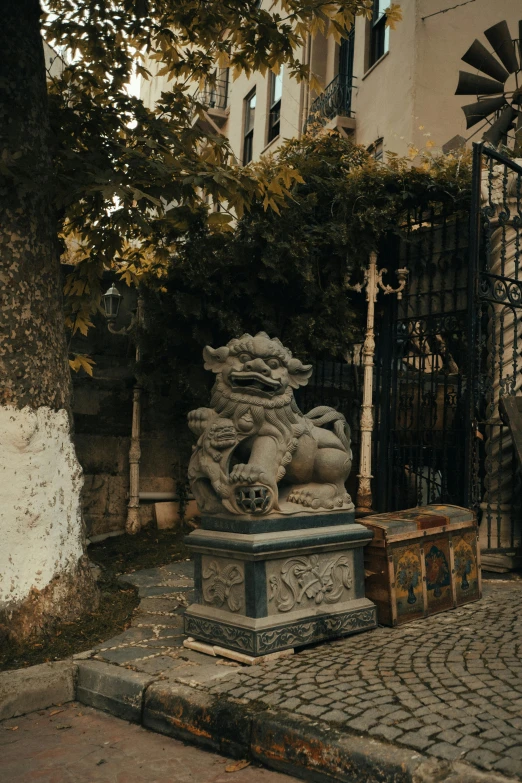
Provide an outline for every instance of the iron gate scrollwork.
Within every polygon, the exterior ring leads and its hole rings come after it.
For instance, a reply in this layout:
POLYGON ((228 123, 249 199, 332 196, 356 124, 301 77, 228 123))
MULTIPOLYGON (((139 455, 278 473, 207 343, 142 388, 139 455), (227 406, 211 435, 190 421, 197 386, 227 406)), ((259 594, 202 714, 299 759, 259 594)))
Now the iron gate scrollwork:
POLYGON ((520 467, 517 463, 511 430, 501 416, 501 400, 506 396, 522 397, 522 161, 515 161, 482 144, 475 144, 474 150, 471 216, 470 271, 468 340, 471 346, 469 361, 470 391, 469 408, 472 430, 468 452, 470 470, 469 503, 477 509, 481 518, 480 533, 482 550, 493 554, 508 553, 515 557, 521 554, 521 511, 522 501, 520 467))

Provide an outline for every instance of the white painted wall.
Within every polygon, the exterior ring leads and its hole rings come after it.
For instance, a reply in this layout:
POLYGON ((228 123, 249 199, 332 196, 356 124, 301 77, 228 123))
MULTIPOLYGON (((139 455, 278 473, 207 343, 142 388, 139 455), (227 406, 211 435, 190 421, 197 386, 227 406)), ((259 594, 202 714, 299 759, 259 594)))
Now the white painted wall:
POLYGON ((352 103, 356 122, 355 141, 367 147, 379 138, 384 138, 385 148, 401 154, 405 154, 409 143, 413 142, 415 79, 415 49, 414 44, 416 0, 402 0, 403 18, 394 31, 390 31, 389 50, 372 68, 366 70, 368 37, 367 30, 368 21, 363 18, 357 17, 355 27, 354 76, 354 89, 352 103))
POLYGON ((28 407, 20 410, 10 406, 0 406, 0 609, 14 608, 27 597, 33 588, 43 590, 55 576, 74 572, 83 553, 82 544, 83 535, 80 511, 80 493, 82 482, 82 471, 72 443, 68 418, 65 410, 55 411, 45 407, 34 410, 28 407))
POLYGON ((60 76, 65 65, 65 62, 57 52, 44 41, 43 42, 45 64, 49 77, 56 77, 60 76))
MULTIPOLYGON (((475 130, 466 131, 465 120, 461 107, 476 100, 473 96, 455 96, 459 69, 476 72, 460 59, 476 37, 490 50, 482 31, 506 18, 513 38, 518 36, 518 20, 522 18, 522 0, 478 0, 435 16, 428 16, 453 5, 449 0, 401 0, 403 19, 389 34, 389 51, 372 68, 368 69, 368 20, 358 16, 355 23, 354 80, 353 107, 356 124, 354 140, 366 147, 383 137, 385 149, 405 156, 411 144, 422 149, 433 144, 439 148, 457 134, 467 137, 475 130)), ((243 75, 229 85, 229 116, 221 131, 229 138, 236 157, 241 161, 243 141, 244 99, 252 88, 256 86, 257 102, 254 136, 254 160, 268 150, 276 150, 283 139, 300 135, 307 106, 316 97, 316 93, 307 96, 301 86, 285 75, 283 86, 281 135, 267 147, 268 93, 268 78, 255 73, 249 78, 243 75)), ((338 47, 333 38, 319 35, 312 42, 310 60, 311 68, 324 88, 337 75, 338 47)), ((160 92, 159 84, 148 84, 141 93, 148 103, 160 92)), ((272 0, 263 0, 268 6, 272 0)))
MULTIPOLYGON (((418 0, 415 36, 416 51, 415 68, 414 143, 420 147, 426 138, 425 133, 429 132, 436 148, 440 147, 457 134, 467 138, 482 126, 482 122, 467 131, 465 117, 461 107, 477 100, 474 96, 455 96, 459 69, 477 74, 477 70, 463 62, 461 58, 476 37, 490 52, 492 48, 482 32, 502 20, 507 20, 512 38, 518 38, 518 24, 522 16, 522 0, 479 0, 446 13, 421 20, 425 16, 455 4, 444 0, 418 0), (419 125, 425 126, 421 131, 419 125)), ((508 88, 513 89, 515 80, 514 74, 507 83, 508 88)), ((472 141, 480 141, 483 130, 480 130, 472 141)))
MULTIPOLYGON (((433 146, 436 151, 457 134, 467 139, 476 128, 467 130, 462 105, 475 102, 475 96, 455 96, 459 70, 477 71, 460 60, 476 37, 491 51, 491 47, 483 33, 485 29, 505 19, 508 23, 513 38, 518 37, 518 20, 522 18, 522 0, 478 0, 434 16, 427 16, 454 5, 446 0, 401 0, 403 19, 389 34, 389 51, 373 68, 367 69, 368 21, 358 16, 355 25, 354 79, 353 107, 356 121, 355 141, 367 147, 382 136, 386 150, 406 155, 411 144, 420 149, 433 146)), ((330 39, 323 44, 328 47, 328 55, 322 55, 330 62, 334 62, 335 43, 330 39)), ((481 130, 473 140, 480 140, 481 130)))

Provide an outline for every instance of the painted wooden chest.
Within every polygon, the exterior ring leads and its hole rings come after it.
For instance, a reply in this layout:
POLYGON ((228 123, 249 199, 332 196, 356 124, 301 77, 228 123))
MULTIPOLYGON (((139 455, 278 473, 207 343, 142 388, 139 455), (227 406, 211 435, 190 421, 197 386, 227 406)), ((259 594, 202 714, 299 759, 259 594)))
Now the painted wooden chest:
POLYGON ((430 505, 407 510, 369 516, 358 520, 374 532, 374 538, 365 548, 365 595, 376 604, 378 622, 383 625, 395 626, 477 600, 481 597, 480 551, 478 545, 478 527, 471 510, 450 505, 430 505))

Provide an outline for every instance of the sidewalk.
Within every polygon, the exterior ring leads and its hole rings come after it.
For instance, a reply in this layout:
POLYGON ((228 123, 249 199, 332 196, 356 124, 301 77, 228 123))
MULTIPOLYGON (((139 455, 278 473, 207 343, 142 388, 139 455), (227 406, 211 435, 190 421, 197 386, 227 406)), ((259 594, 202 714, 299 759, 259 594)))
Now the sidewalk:
POLYGON ((5 783, 126 783, 292 783, 292 778, 254 766, 239 769, 230 775, 231 760, 184 745, 176 740, 168 739, 80 704, 71 702, 60 708, 52 708, 0 723, 0 779, 5 783))
POLYGON ((275 768, 317 779, 325 775, 351 781, 483 780, 488 783, 508 777, 522 780, 522 581, 485 581, 483 600, 397 629, 385 628, 303 650, 286 659, 249 667, 183 649, 182 612, 192 598, 191 563, 183 562, 122 577, 138 586, 142 599, 131 629, 79 659, 78 699, 161 732, 239 757, 248 754, 275 768))

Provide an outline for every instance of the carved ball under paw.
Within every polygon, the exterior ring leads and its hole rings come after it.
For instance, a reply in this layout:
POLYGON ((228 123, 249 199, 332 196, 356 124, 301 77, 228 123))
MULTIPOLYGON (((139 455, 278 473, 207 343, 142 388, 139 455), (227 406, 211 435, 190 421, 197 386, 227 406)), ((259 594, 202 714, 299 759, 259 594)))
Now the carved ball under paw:
POLYGON ((235 496, 235 503, 241 512, 249 514, 262 514, 268 511, 273 502, 273 494, 270 489, 264 486, 249 486, 247 487, 236 487, 234 494, 235 496))

